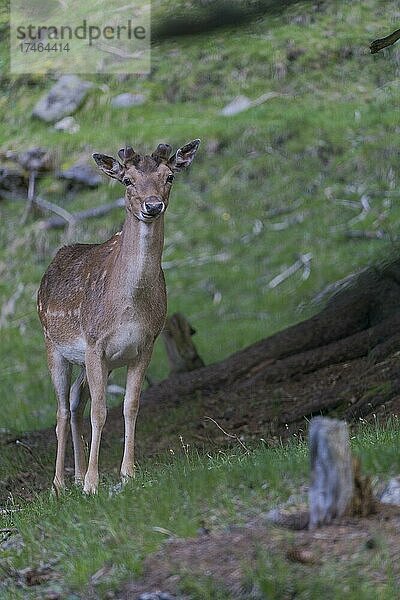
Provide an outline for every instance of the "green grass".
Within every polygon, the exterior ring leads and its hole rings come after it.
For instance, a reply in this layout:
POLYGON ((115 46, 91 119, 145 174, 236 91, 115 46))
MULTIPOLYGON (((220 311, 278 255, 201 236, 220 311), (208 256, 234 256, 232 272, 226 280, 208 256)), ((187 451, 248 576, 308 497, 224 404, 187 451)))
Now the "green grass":
POLYGON ((274 598, 281 600, 294 597, 299 599, 318 600, 323 597, 335 600, 357 600, 361 598, 367 600, 390 600, 396 596, 397 590, 396 584, 391 582, 378 585, 372 585, 357 570, 358 564, 344 567, 339 579, 333 564, 324 565, 318 573, 313 573, 311 582, 310 576, 304 573, 304 568, 291 568, 289 574, 286 563, 269 554, 260 552, 256 569, 249 572, 249 589, 254 589, 254 584, 260 590, 263 598, 274 598))
MULTIPOLYGON (((166 220, 165 260, 170 312, 181 310, 197 330, 195 341, 206 363, 216 361, 261 338, 311 315, 318 307, 311 302, 314 295, 329 283, 388 254, 392 248, 391 242, 348 240, 344 234, 348 229, 383 230, 396 237, 400 216, 396 182, 398 175, 397 145, 398 49, 394 47, 373 57, 368 54, 368 42, 377 34, 386 31, 395 9, 395 2, 381 3, 371 0, 364 2, 323 4, 320 11, 313 12, 308 4, 297 4, 280 16, 264 17, 243 27, 167 41, 152 48, 152 75, 120 82, 117 78, 101 76, 83 107, 75 115, 81 129, 75 135, 63 134, 30 117, 31 108, 50 84, 44 79, 2 81, 0 148, 18 150, 38 144, 52 149, 63 168, 95 150, 113 153, 128 140, 140 151, 150 151, 161 139, 177 145, 195 137, 203 138, 202 146, 189 173, 177 180, 166 220), (219 110, 238 93, 254 98, 271 89, 286 95, 233 117, 221 117, 219 110), (267 284, 302 253, 312 253, 311 274, 305 281, 300 271, 273 290, 267 284), (122 111, 110 106, 110 97, 123 91, 144 92, 148 97, 147 104, 122 111), (361 211, 342 202, 358 202, 367 195, 371 209, 363 221, 349 221, 361 211), (269 216, 277 207, 288 207, 289 215, 269 216), (301 50, 297 60, 289 59, 288 48, 301 50), (297 223, 286 223, 292 215, 301 217, 297 223)), ((56 248, 66 241, 61 232, 43 233, 34 222, 21 227, 22 202, 0 203, 0 295, 4 302, 11 298, 19 281, 24 286, 12 313, 3 325, 0 355, 0 395, 7 399, 2 421, 4 427, 21 430, 52 424, 55 405, 46 370, 42 338, 35 310, 34 297, 40 278, 56 248)), ((41 194, 72 211, 100 204, 123 194, 118 185, 106 185, 96 192, 83 193, 72 200, 63 200, 62 186, 47 177, 40 185, 41 194)), ((81 224, 74 237, 81 242, 102 241, 120 227, 124 216, 118 210, 106 218, 81 224)), ((158 342, 149 373, 156 380, 168 374, 164 351, 158 342)))
MULTIPOLYGON (((112 481, 104 482, 97 497, 83 497, 80 491, 71 489, 58 499, 42 493, 35 500, 0 520, 0 527, 15 527, 23 538, 24 547, 18 551, 2 552, 3 563, 16 570, 56 560, 62 579, 57 583, 65 590, 85 592, 92 575, 105 565, 112 566, 111 573, 100 589, 113 589, 126 579, 140 576, 143 558, 160 547, 166 536, 162 530, 179 537, 194 537, 202 522, 213 531, 221 531, 229 524, 241 524, 285 501, 293 494, 298 494, 299 486, 308 479, 308 455, 306 445, 294 442, 277 449, 269 449, 262 445, 256 447, 247 455, 240 448, 205 456, 187 452, 162 459, 161 464, 145 463, 139 471, 136 479, 119 494, 110 496, 109 491, 112 481)), ((268 590, 281 588, 281 598, 292 588, 300 598, 315 598, 325 572, 332 598, 340 598, 339 589, 354 589, 359 582, 353 564, 333 573, 330 561, 324 562, 323 573, 301 577, 298 567, 289 565, 279 553, 267 556, 261 552, 256 564, 248 565, 250 579, 257 582, 268 598, 268 590)), ((400 471, 399 449, 400 435, 398 425, 394 423, 384 430, 379 425, 362 427, 353 438, 354 451, 361 456, 364 471, 381 479, 400 471)), ((196 594, 193 581, 185 580, 183 584, 192 590, 194 598, 208 598, 209 581, 198 581, 196 594)), ((391 561, 385 554, 385 544, 383 539, 380 557, 388 569, 391 561)), ((390 592, 390 583, 381 588, 390 592)), ((369 599, 375 597, 370 589, 369 599)), ((356 598, 350 594, 344 598, 356 598)), ((5 584, 12 586, 12 580, 5 584)))

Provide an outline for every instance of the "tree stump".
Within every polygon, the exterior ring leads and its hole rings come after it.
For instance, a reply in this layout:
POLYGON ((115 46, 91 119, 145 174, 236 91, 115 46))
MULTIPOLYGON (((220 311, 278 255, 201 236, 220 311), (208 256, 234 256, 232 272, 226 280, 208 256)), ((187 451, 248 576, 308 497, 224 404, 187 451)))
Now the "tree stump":
POLYGON ((311 484, 309 492, 309 509, 310 513, 309 528, 313 529, 319 526, 329 524, 335 519, 342 517, 351 506, 354 493, 354 479, 352 459, 349 441, 348 427, 345 422, 333 419, 317 417, 310 422, 309 433, 309 441, 311 457, 311 484))
POLYGON ((181 313, 175 313, 170 317, 167 320, 162 334, 166 349, 171 374, 176 373, 180 373, 194 370, 204 366, 204 362, 198 354, 197 350, 192 340, 195 330, 181 313))
POLYGON ((360 460, 352 456, 349 442, 348 425, 343 421, 321 417, 317 417, 311 420, 309 428, 309 442, 311 458, 311 483, 309 491, 309 510, 273 509, 267 515, 267 520, 276 525, 296 530, 307 528, 311 529, 330 524, 344 516, 359 516, 364 517, 377 512, 378 504, 373 494, 370 477, 362 475, 360 460))

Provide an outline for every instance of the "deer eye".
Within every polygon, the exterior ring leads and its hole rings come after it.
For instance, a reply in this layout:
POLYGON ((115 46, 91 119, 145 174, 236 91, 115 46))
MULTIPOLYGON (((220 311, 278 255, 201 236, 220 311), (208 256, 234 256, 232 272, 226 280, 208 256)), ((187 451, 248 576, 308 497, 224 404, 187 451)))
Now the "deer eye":
POLYGON ((173 174, 169 174, 171 175, 168 175, 167 180, 166 178, 167 183, 172 183, 174 179, 174 175, 173 174))
POLYGON ((131 179, 127 178, 124 178, 122 182, 126 186, 132 185, 132 183, 131 179))

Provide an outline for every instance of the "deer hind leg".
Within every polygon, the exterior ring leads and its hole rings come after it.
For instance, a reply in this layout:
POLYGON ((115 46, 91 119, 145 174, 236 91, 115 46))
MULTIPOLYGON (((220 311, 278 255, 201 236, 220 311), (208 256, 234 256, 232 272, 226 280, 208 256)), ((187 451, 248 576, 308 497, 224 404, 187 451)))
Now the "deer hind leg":
POLYGON ((86 470, 85 447, 83 432, 83 418, 85 409, 89 396, 89 390, 86 377, 86 369, 83 367, 79 375, 71 387, 70 396, 71 425, 74 453, 75 475, 75 483, 78 485, 83 485, 86 470))
POLYGON ((134 476, 134 452, 135 430, 136 423, 139 407, 140 392, 146 370, 150 360, 151 352, 141 357, 140 361, 136 366, 128 365, 126 387, 123 410, 124 416, 125 429, 124 452, 121 467, 121 477, 124 482, 134 476))
POLYGON ((93 348, 88 348, 86 352, 86 375, 89 387, 91 400, 91 423, 92 431, 90 451, 88 467, 84 480, 84 492, 90 494, 96 494, 99 480, 98 465, 98 460, 100 445, 102 431, 105 423, 107 411, 106 406, 106 386, 108 374, 108 370, 104 360, 97 354, 93 348))
POLYGON ((64 476, 65 453, 69 427, 70 412, 68 403, 72 366, 59 352, 49 345, 47 348, 48 360, 48 364, 56 394, 58 403, 56 432, 57 442, 57 449, 55 473, 53 484, 56 490, 59 491, 65 487, 64 476))

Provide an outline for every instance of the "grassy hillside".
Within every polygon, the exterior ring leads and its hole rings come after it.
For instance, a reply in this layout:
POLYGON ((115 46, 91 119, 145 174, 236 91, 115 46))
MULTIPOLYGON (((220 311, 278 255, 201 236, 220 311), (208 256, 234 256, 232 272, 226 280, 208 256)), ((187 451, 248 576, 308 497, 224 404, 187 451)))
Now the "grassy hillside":
MULTIPOLYGON (((391 242, 345 239, 346 230, 383 230, 390 236, 396 234, 400 216, 397 199, 397 114, 399 50, 395 47, 372 57, 367 53, 369 40, 388 30, 396 9, 395 2, 325 2, 315 6, 299 3, 279 16, 266 16, 239 28, 165 41, 153 48, 151 76, 141 77, 92 79, 96 84, 84 106, 75 115, 81 130, 73 135, 59 132, 29 115, 37 99, 51 86, 51 80, 38 77, 3 78, 0 100, 0 149, 21 150, 38 144, 54 150, 61 168, 96 150, 112 154, 127 141, 140 151, 151 151, 160 140, 177 145, 199 136, 204 141, 191 171, 177 180, 167 217, 165 255, 170 312, 182 310, 198 331, 196 342, 206 362, 216 361, 254 341, 304 318, 317 308, 311 300, 325 285, 367 264, 390 251, 391 242), (254 99, 271 90, 283 95, 232 117, 221 116, 220 110, 238 94, 254 99), (304 280, 300 271, 273 290, 267 284, 305 252, 312 255, 310 276, 304 280), (146 93, 146 105, 120 110, 109 105, 112 95, 127 91, 146 93), (361 216, 361 198, 368 200, 370 210, 361 216)), ((0 292, 3 304, 14 295, 18 283, 22 283, 13 313, 4 321, 0 354, 0 395, 6 400, 1 426, 20 429, 41 427, 54 421, 54 408, 34 299, 39 280, 56 248, 66 241, 59 232, 48 234, 38 229, 36 221, 20 226, 23 202, 0 202, 0 292)), ((120 187, 105 182, 100 190, 81 194, 70 200, 63 199, 62 186, 47 178, 40 184, 40 193, 71 211, 101 204, 122 194, 120 187)), ((118 211, 103 219, 84 223, 76 230, 75 239, 83 242, 102 241, 120 227, 124 215, 118 211)), ((149 373, 157 379, 166 375, 164 352, 159 344, 149 373)), ((3 41, 3 58, 6 62, 6 47, 3 41)))
MULTIPOLYGON (((314 297, 329 284, 393 252, 400 222, 398 195, 398 112, 400 47, 393 47, 371 57, 368 42, 396 28, 398 5, 393 1, 367 0, 350 2, 294 3, 280 15, 264 13, 238 27, 216 28, 209 33, 168 39, 153 46, 151 75, 144 77, 88 77, 95 85, 75 117, 81 129, 75 134, 62 133, 31 117, 32 107, 53 83, 52 77, 9 77, 5 2, 0 2, 0 151, 18 151, 37 145, 51 148, 61 169, 96 151, 113 154, 127 142, 140 152, 151 151, 163 140, 176 146, 200 136, 203 144, 189 172, 176 179, 166 220, 165 267, 171 313, 180 309, 198 331, 195 338, 200 354, 208 364, 308 316, 320 308, 314 297), (281 95, 229 118, 220 111, 239 94, 255 100, 270 91, 281 95), (146 104, 124 110, 111 107, 111 97, 121 92, 145 93, 146 104), (311 254, 310 273, 300 270, 276 287, 268 284, 304 254, 311 254), (350 231, 385 232, 385 239, 350 239, 350 231)), ((13 491, 0 515, 0 598, 99 598, 126 597, 125 581, 142 576, 146 557, 161 546, 166 537, 197 535, 199 527, 223 538, 220 557, 235 547, 235 525, 255 521, 260 530, 264 512, 285 500, 304 501, 308 459, 303 443, 271 450, 262 443, 247 453, 242 448, 199 456, 186 446, 182 430, 182 453, 165 455, 140 464, 138 477, 119 494, 112 493, 116 473, 109 468, 97 498, 85 498, 75 489, 57 499, 34 492, 26 503, 25 471, 38 471, 38 490, 48 480, 52 455, 41 456, 28 445, 1 447, 0 485, 13 491)), ((35 295, 41 276, 57 248, 66 242, 65 233, 42 231, 38 214, 22 226, 23 201, 0 201, 0 432, 40 429, 55 423, 55 403, 45 361, 44 346, 35 309, 35 295)), ((269 530, 238 562, 238 572, 245 573, 245 584, 262 598, 380 598, 394 599, 398 585, 398 541, 391 523, 377 522, 332 536, 309 538, 269 530), (290 544, 309 544, 322 564, 300 565, 286 558, 290 544)), ((367 429, 353 437, 353 444, 375 484, 399 471, 399 429, 395 420, 392 427, 367 429)), ((123 189, 105 181, 100 189, 67 198, 59 181, 45 176, 37 188, 44 197, 72 211, 96 206, 120 197, 123 189)), ((219 583, 196 575, 181 562, 181 577, 173 584, 190 598, 231 598, 223 579, 219 583)), ((116 211, 104 218, 81 223, 73 237, 83 243, 103 241, 122 226, 124 212, 116 211)), ((191 2, 154 3, 157 24, 170 14, 193 17, 191 2)), ((153 379, 168 373, 163 347, 159 342, 149 371, 153 379)), ((122 450, 118 445, 103 448, 104 463, 116 465, 122 450)), ((148 441, 163 434, 158 422, 156 427, 138 423, 148 441)), ((189 413, 196 419, 196 407, 178 406, 169 419, 189 413)), ((201 18, 206 18, 207 3, 196 3, 201 18)), ((264 10, 268 0, 250 3, 264 10)), ((116 372, 112 379, 122 381, 123 373, 116 372)), ((150 562, 150 571, 158 571, 157 562, 150 562)))
MULTIPOLYGON (((68 598, 124 598, 124 581, 143 578, 143 558, 158 548, 166 540, 173 542, 175 538, 196 538, 187 543, 200 545, 208 539, 208 544, 188 570, 181 555, 181 564, 166 566, 163 583, 168 589, 172 586, 192 599, 226 600, 239 597, 229 592, 230 576, 221 576, 219 582, 206 571, 207 553, 215 551, 214 544, 223 544, 218 561, 222 563, 224 553, 234 561, 233 534, 240 534, 240 526, 253 522, 253 527, 264 533, 264 538, 256 542, 255 555, 246 553, 246 536, 237 566, 242 573, 243 597, 318 599, 323 592, 329 600, 393 599, 398 588, 399 565, 391 545, 396 532, 394 524, 390 534, 385 535, 382 522, 370 523, 368 539, 363 522, 361 530, 332 527, 313 534, 267 528, 264 513, 282 503, 289 507, 307 501, 304 485, 309 477, 306 445, 293 442, 282 448, 268 449, 261 443, 247 454, 241 447, 202 457, 185 447, 183 439, 182 452, 174 456, 163 456, 161 465, 143 464, 135 481, 118 494, 113 493, 112 482, 103 487, 98 497, 84 498, 78 490, 72 490, 58 500, 42 493, 32 504, 19 507, 11 504, 0 519, 3 535, 9 528, 15 535, 1 553, 0 594, 2 598, 45 598, 49 592, 68 598), (304 566, 284 556, 290 547, 307 548, 316 561, 304 566), (324 538, 333 542, 321 548, 318 555, 318 546, 324 538), (179 573, 173 584, 167 574, 179 573), (246 585, 255 595, 245 596, 246 585)), ((353 440, 354 451, 362 457, 363 468, 373 476, 374 486, 389 475, 399 471, 399 430, 394 426, 383 431, 378 425, 363 429, 353 440)), ((168 561, 171 551, 168 543, 163 546, 161 561, 168 561)), ((147 583, 147 592, 157 586, 147 583)), ((184 542, 176 542, 182 550, 184 542)), ((249 524, 251 535, 256 534, 249 524)))

